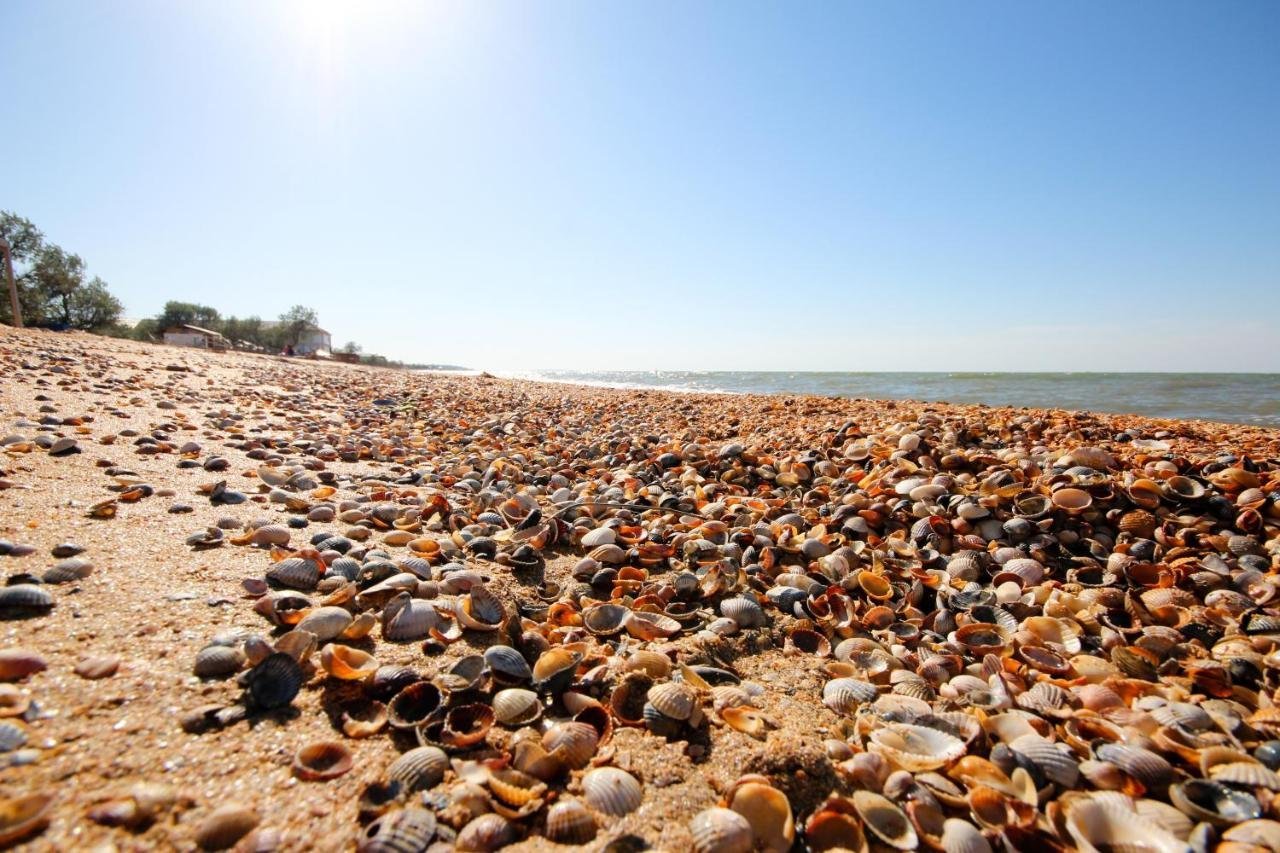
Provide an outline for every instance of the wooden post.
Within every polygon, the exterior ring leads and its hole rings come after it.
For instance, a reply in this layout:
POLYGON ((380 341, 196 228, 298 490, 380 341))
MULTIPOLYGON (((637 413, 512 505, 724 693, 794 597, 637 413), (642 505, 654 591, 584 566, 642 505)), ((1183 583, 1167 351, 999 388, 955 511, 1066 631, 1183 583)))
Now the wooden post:
POLYGON ((0 236, 0 252, 3 256, 11 304, 13 326, 17 328, 23 328, 23 322, 18 294, 14 277, 10 246, 4 238, 0 236))

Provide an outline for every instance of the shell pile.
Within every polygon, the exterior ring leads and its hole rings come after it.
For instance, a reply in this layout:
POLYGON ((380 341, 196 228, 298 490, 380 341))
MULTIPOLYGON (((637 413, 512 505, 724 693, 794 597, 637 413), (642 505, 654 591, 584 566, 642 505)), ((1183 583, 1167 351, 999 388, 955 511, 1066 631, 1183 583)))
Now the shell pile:
MULTIPOLYGON (((299 404, 268 429, 212 409, 201 428, 224 439, 218 453, 171 447, 196 499, 224 508, 227 522, 190 531, 186 548, 234 553, 246 569, 233 605, 257 630, 227 629, 190 649, 191 699, 180 718, 185 733, 234 749, 237 728, 268 719, 286 731, 299 711, 328 714, 328 736, 297 745, 288 767, 300 784, 361 783, 350 835, 359 850, 494 850, 512 843, 695 849, 699 851, 1080 849, 1280 851, 1280 669, 1280 475, 1274 438, 1257 453, 1219 451, 1168 431, 1083 415, 758 398, 732 402, 607 391, 573 400, 543 387, 493 381, 404 379, 372 392, 332 378, 312 391, 327 408, 299 404), (679 821, 665 842, 652 832, 658 799, 679 821), (373 767, 363 759, 373 743, 396 756, 373 767)), ((21 578, 0 593, 6 616, 38 617, 58 601, 53 579, 21 578)), ((47 801, 17 797, 0 802, 0 838, 29 837, 47 818, 47 801)), ((236 842, 265 817, 235 802, 212 814, 198 838, 236 842)), ((119 507, 152 496, 147 484, 123 475, 116 496, 86 503, 94 523, 111 523, 119 507)), ((148 801, 142 792, 104 807, 98 823, 124 826, 148 801)), ((17 650, 0 653, 7 680, 32 676, 41 667, 17 650)), ((85 571, 72 561, 53 578, 85 571)))

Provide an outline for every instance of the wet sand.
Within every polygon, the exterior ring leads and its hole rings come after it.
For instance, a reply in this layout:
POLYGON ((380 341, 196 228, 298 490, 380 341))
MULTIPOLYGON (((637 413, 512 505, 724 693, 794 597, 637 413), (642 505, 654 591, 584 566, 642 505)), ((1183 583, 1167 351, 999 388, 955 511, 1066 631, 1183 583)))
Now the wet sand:
MULTIPOLYGON (((235 628, 261 635, 271 630, 240 586, 245 577, 260 578, 271 563, 265 551, 229 544, 197 552, 183 543, 188 536, 230 515, 243 523, 262 517, 281 524, 291 514, 265 498, 246 450, 228 446, 259 438, 296 463, 321 444, 339 448, 339 458, 320 464, 346 484, 434 465, 442 472, 503 445, 514 434, 556 446, 565 464, 610 453, 609 440, 644 434, 717 446, 735 440, 782 451, 818 446, 850 420, 867 432, 929 412, 975 416, 997 425, 1018 416, 1073 418, 1077 428, 1105 434, 1136 425, 1186 458, 1247 448, 1256 459, 1280 456, 1280 432, 1260 428, 1018 410, 788 397, 733 397, 604 390, 378 369, 233 353, 217 354, 80 335, 0 329, 0 434, 74 436, 81 452, 54 457, 41 448, 0 454, 0 539, 35 549, 27 556, 0 556, 4 576, 47 571, 59 543, 75 542, 94 567, 88 578, 49 587, 57 603, 49 614, 0 622, 0 647, 29 649, 46 659, 47 669, 15 683, 31 701, 27 763, 0 769, 0 797, 47 792, 55 797, 48 828, 24 842, 34 850, 193 849, 196 829, 214 808, 237 801, 256 809, 263 827, 282 831, 280 850, 351 850, 359 828, 355 803, 365 785, 380 778, 399 750, 390 736, 345 741, 355 757, 354 770, 330 782, 301 782, 290 773, 294 752, 308 741, 343 739, 330 719, 334 688, 321 673, 304 686, 291 708, 195 736, 181 730, 182 715, 205 703, 231 704, 243 694, 234 679, 202 681, 192 675, 193 655, 216 634, 235 628), (101 826, 87 812, 143 782, 170 786, 177 801, 149 826, 135 829, 101 826), (85 516, 90 505, 114 496, 112 466, 156 490, 104 520, 85 516), (178 467, 178 452, 141 453, 137 438, 150 434, 168 449, 197 442, 193 460, 225 457, 226 471, 178 467), (92 681, 75 674, 77 663, 94 655, 120 658, 116 674, 92 681), (245 504, 214 507, 200 489, 219 480, 251 497, 245 504), (190 504, 191 513, 170 513, 174 503, 190 504)), ((812 655, 783 655, 783 634, 776 626, 727 638, 715 653, 764 690, 756 703, 778 728, 761 741, 719 725, 690 744, 619 727, 608 745, 615 765, 631 769, 646 785, 643 805, 625 818, 605 821, 593 847, 633 834, 658 850, 688 849, 688 821, 743 772, 764 773, 786 792, 799 819, 841 785, 822 743, 841 720, 821 703, 824 661, 812 655)), ((532 574, 485 562, 492 588, 508 602, 529 598, 541 579, 568 584, 584 549, 565 544, 547 549, 545 566, 532 574)), ((471 633, 440 655, 425 656, 419 643, 375 643, 380 664, 409 663, 429 675, 492 641, 471 633)), ((297 545, 319 530, 348 528, 337 521, 292 531, 297 545)), ((694 636, 675 644, 708 662, 694 636)), ((552 848, 543 838, 530 838, 525 849, 552 848)), ((490 741, 499 746, 508 735, 495 729, 490 741)))

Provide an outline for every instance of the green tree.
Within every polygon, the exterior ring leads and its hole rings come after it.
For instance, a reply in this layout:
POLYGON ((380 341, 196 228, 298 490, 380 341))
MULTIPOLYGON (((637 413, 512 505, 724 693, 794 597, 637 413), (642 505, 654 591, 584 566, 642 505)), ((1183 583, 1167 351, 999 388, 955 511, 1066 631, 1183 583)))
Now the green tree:
POLYGON ((353 341, 349 341, 341 347, 341 352, 349 354, 357 354, 362 351, 362 347, 357 343, 353 341))
POLYGON ((158 325, 161 330, 183 325, 193 325, 205 328, 214 329, 220 322, 220 316, 218 311, 212 307, 198 304, 175 301, 168 301, 156 319, 158 325))
POLYGON ((28 313, 35 314, 35 324, 49 325, 86 330, 100 330, 115 324, 123 310, 123 306, 109 291, 105 282, 97 276, 87 282, 84 262, 80 256, 67 252, 57 245, 46 244, 35 258, 29 270, 24 273, 23 278, 29 286, 28 299, 23 304, 24 320, 28 313))
MULTIPOLYGON (((15 268, 15 281, 22 309, 24 324, 35 325, 39 322, 38 310, 41 306, 42 301, 32 282, 26 279, 25 271, 44 248, 44 236, 30 221, 10 211, 0 211, 0 234, 10 245, 12 263, 15 268)), ((10 301, 7 291, 7 282, 3 282, 0 295, 0 322, 10 325, 13 321, 10 301)))
POLYGON ((155 318, 145 318, 137 322, 131 331, 131 336, 134 340, 143 341, 154 341, 160 339, 162 335, 162 330, 155 318))
POLYGON ((279 319, 283 337, 279 344, 296 344, 304 332, 311 327, 318 327, 318 314, 314 309, 300 305, 295 305, 281 315, 279 319))

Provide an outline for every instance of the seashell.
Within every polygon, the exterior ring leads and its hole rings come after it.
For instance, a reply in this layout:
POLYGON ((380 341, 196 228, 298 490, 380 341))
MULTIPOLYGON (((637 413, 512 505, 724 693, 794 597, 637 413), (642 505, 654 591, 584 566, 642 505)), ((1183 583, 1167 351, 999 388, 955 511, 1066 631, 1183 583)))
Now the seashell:
POLYGON ((386 707, 380 702, 370 700, 366 702, 344 708, 341 720, 341 727, 343 732, 347 737, 356 738, 363 738, 372 736, 382 731, 387 726, 387 714, 386 707))
POLYGON ((647 692, 653 687, 653 679, 641 671, 633 671, 626 674, 619 682, 610 695, 610 709, 615 719, 623 725, 638 726, 643 724, 643 710, 647 701, 647 692))
POLYGON ((249 806, 236 803, 226 803, 213 811, 200 823, 195 832, 195 841, 203 850, 223 850, 231 847, 255 828, 261 819, 257 811, 249 806))
POLYGON ((514 818, 517 813, 523 813, 526 807, 535 808, 539 807, 547 790, 546 784, 533 777, 518 770, 507 768, 489 770, 488 785, 500 804, 511 809, 514 818))
POLYGON ((584 768, 596 753, 599 735, 595 728, 585 723, 577 722, 560 722, 548 729, 541 739, 542 747, 550 753, 561 757, 566 766, 574 770, 584 768))
POLYGON ((411 641, 425 638, 430 635, 431 630, 442 626, 442 620, 431 603, 418 599, 413 599, 408 592, 401 592, 394 596, 383 609, 382 618, 382 635, 384 639, 393 642, 411 641))
POLYGON ((582 612, 582 623, 589 631, 599 636, 611 636, 624 630, 631 611, 627 608, 617 604, 607 603, 588 608, 582 612))
POLYGON ((624 664, 624 670, 629 672, 636 671, 644 672, 652 678, 659 679, 668 677, 671 673, 673 664, 670 657, 659 652, 648 650, 638 650, 631 653, 624 664))
POLYGON ((6 648, 0 650, 0 681, 17 681, 47 669, 47 662, 43 656, 33 651, 20 648, 6 648))
POLYGON ((596 820, 589 810, 578 800, 559 800, 548 809, 545 821, 545 834, 548 840, 559 844, 574 845, 584 845, 591 841, 597 833, 596 820))
POLYGON ((722 719, 732 728, 760 740, 764 740, 768 730, 777 727, 759 711, 745 705, 739 705, 723 708, 720 712, 722 719))
POLYGON ((321 575, 321 568, 316 562, 308 558, 300 557, 289 557, 275 563, 266 573, 266 579, 278 585, 302 591, 314 590, 319 582, 321 575))
POLYGON ((274 651, 287 654, 300 664, 308 660, 311 654, 316 649, 316 640, 314 635, 309 632, 298 629, 294 629, 281 636, 275 644, 274 651))
POLYGON ((1201 779, 1191 779, 1169 787, 1168 795, 1172 804, 1194 821, 1205 821, 1218 826, 1230 826, 1240 822, 1260 818, 1262 811, 1257 799, 1248 793, 1233 790, 1218 782, 1201 779))
POLYGON ((1257 788, 1265 788, 1272 791, 1280 791, 1280 775, 1261 764, 1251 762, 1234 762, 1216 765, 1210 769, 1209 776, 1211 780, 1227 785, 1257 788))
POLYGON ((1241 823, 1226 830, 1221 837, 1224 841, 1250 845, 1274 851, 1280 848, 1280 822, 1272 820, 1249 820, 1241 823))
POLYGON ((422 808, 407 807, 394 810, 382 815, 365 827, 359 836, 357 843, 357 853, 404 853, 408 851, 426 850, 437 830, 437 821, 433 812, 422 808))
POLYGON ((93 563, 87 560, 79 558, 62 559, 40 577, 45 584, 55 584, 66 583, 84 579, 90 576, 94 569, 93 563))
POLYGON ((1092 504, 1093 499, 1089 492, 1081 489, 1067 487, 1055 490, 1051 496, 1051 502, 1056 509, 1063 510, 1070 514, 1078 514, 1088 509, 1092 504))
POLYGON ((697 693, 689 686, 680 682, 671 681, 656 685, 649 689, 646 698, 648 703, 664 716, 672 720, 681 721, 689 720, 698 704, 697 693))
POLYGON ((495 718, 495 713, 491 705, 482 703, 474 703, 452 707, 446 714, 440 739, 445 745, 459 749, 471 747, 483 740, 490 730, 495 718))
POLYGON ((255 528, 250 535, 250 544, 261 547, 284 546, 289 543, 291 536, 289 529, 283 525, 269 524, 255 528))
POLYGON ((444 706, 446 697, 433 682, 418 681, 405 687, 395 694, 387 705, 388 721, 393 728, 404 729, 415 728, 427 721, 444 706))
POLYGON ((792 848, 795 840, 795 830, 791 809, 787 798, 782 792, 763 781, 764 777, 754 777, 748 776, 733 785, 725 797, 725 805, 745 818, 751 829, 756 849, 773 853, 784 853, 792 848))
POLYGON ((809 817, 805 825, 803 835, 808 850, 819 851, 837 849, 862 852, 868 850, 860 819, 850 800, 832 796, 809 817))
POLYGON ((756 600, 742 597, 733 597, 722 600, 719 606, 721 615, 732 620, 743 629, 761 627, 766 624, 766 618, 763 610, 756 600))
POLYGON ((823 691, 823 703, 837 713, 851 716, 861 705, 875 701, 879 694, 875 685, 853 678, 838 678, 825 683, 823 691))
POLYGON ((342 607, 326 606, 313 609, 309 612, 295 625, 296 629, 306 631, 314 635, 319 643, 326 643, 339 637, 351 624, 353 620, 352 614, 342 607))
POLYGON ((340 644, 325 645, 320 654, 321 667, 329 674, 341 680, 363 680, 372 676, 378 669, 377 661, 369 654, 360 650, 340 644))
POLYGON ((667 615, 643 611, 633 611, 628 614, 625 624, 626 630, 631 636, 641 640, 651 641, 673 636, 682 630, 682 625, 675 619, 667 615))
POLYGON ((1049 741, 1037 735, 1024 735, 1011 742, 1010 747, 1014 752, 1031 762, 1040 772, 1043 777, 1065 789, 1072 789, 1077 785, 1079 778, 1079 770, 1078 763, 1068 748, 1049 741))
POLYGON ((1137 814, 1134 810, 1114 801, 1087 795, 1070 800, 1065 807, 1065 823, 1069 834, 1082 853, 1096 853, 1107 850, 1140 850, 1155 853, 1185 853, 1187 846, 1173 835, 1137 814))
POLYGON ((450 766, 448 757, 443 750, 433 746, 421 746, 403 753, 387 768, 386 776, 389 781, 399 783, 404 791, 408 793, 430 789, 440 783, 450 766))
POLYGON ((616 538, 616 533, 612 528, 606 527, 601 527, 590 531, 583 535, 579 541, 582 546, 589 550, 602 546, 615 544, 616 538))
POLYGON ((1113 456, 1102 448, 1084 446, 1072 450, 1058 462, 1068 467, 1073 466, 1081 466, 1095 469, 1101 471, 1116 467, 1116 462, 1113 456))
POLYGON ((0 617, 10 618, 29 615, 36 615, 46 612, 54 606, 53 596, 41 586, 25 583, 19 583, 0 587, 0 617))
POLYGON ((752 828, 745 817, 730 809, 719 807, 714 807, 700 812, 691 820, 689 827, 695 853, 750 853, 754 846, 754 837, 752 828))
POLYGON ((293 775, 305 781, 326 781, 342 775, 349 771, 353 764, 352 754, 343 744, 334 742, 316 742, 301 747, 295 754, 292 766, 293 775))
POLYGON ((911 772, 916 772, 937 769, 963 756, 966 750, 965 744, 962 740, 939 730, 915 725, 890 723, 872 732, 868 746, 869 750, 881 755, 891 763, 911 772))
POLYGON ((918 837, 905 813, 886 797, 870 791, 855 791, 851 798, 855 810, 863 822, 865 828, 881 841, 891 847, 900 850, 913 850, 918 844, 918 837))
POLYGON ((487 648, 484 653, 484 658, 489 670, 498 682, 506 684, 516 684, 530 681, 533 676, 532 671, 524 657, 517 651, 509 646, 498 645, 487 648))
POLYGON ((517 838, 516 827, 502 815, 490 813, 478 816, 465 825, 458 834, 453 848, 458 851, 494 851, 513 843, 517 838))
POLYGON ((1173 779, 1173 768, 1163 757, 1142 747, 1127 744, 1107 743, 1098 747, 1095 752, 1097 758, 1115 765, 1142 784, 1148 791, 1163 791, 1173 779))
POLYGON ((298 693, 305 678, 298 661, 288 654, 278 652, 272 654, 250 670, 247 676, 247 683, 249 698, 256 707, 268 710, 285 707, 291 703, 298 693))
POLYGON ((586 802, 593 808, 605 814, 615 817, 622 817, 638 808, 643 798, 643 790, 639 781, 629 773, 618 768, 605 766, 589 770, 582 779, 582 788, 586 802))
POLYGON ((1150 711, 1151 717, 1166 726, 1178 726, 1189 731, 1202 731, 1212 728, 1214 724, 1213 719, 1201 708, 1193 704, 1180 702, 1171 702, 1150 711))
POLYGON ((534 685, 538 688, 552 692, 561 692, 570 684, 583 657, 581 652, 561 646, 550 649, 540 655, 532 668, 531 673, 534 685))
POLYGON ((989 843, 979 830, 970 823, 956 818, 949 818, 944 822, 941 840, 941 848, 949 853, 991 853, 992 849, 989 843))
POLYGON ((209 645, 202 649, 196 654, 193 669, 194 674, 201 678, 223 678, 238 672, 244 664, 246 659, 244 654, 238 649, 234 647, 221 645, 209 645))
POLYGON ((493 698, 492 703, 497 723, 509 726, 523 726, 537 721, 542 715, 543 708, 537 692, 520 688, 508 688, 498 691, 493 698))

